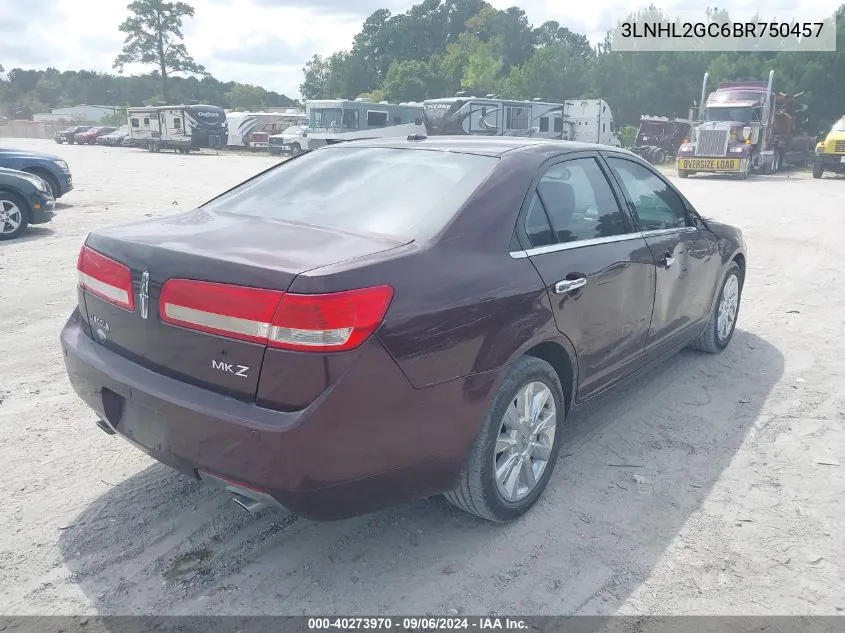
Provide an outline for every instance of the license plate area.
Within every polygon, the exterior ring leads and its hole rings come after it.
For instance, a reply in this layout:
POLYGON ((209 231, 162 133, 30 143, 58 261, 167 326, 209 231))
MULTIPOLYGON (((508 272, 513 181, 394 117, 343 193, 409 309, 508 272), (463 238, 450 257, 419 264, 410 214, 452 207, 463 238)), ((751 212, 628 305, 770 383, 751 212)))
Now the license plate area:
POLYGON ((169 430, 164 417, 159 413, 151 409, 142 406, 130 400, 124 400, 123 407, 123 412, 118 428, 119 432, 132 442, 152 453, 158 453, 169 452, 170 440, 169 430))

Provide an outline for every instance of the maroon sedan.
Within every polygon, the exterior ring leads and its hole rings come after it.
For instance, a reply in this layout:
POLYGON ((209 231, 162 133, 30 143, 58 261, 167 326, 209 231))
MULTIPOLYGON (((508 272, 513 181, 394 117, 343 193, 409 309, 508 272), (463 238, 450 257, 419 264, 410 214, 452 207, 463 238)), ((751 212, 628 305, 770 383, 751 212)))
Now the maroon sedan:
POLYGON ((94 145, 98 137, 113 132, 118 128, 114 127, 105 127, 101 126, 99 127, 92 127, 86 130, 80 132, 74 135, 73 140, 78 144, 85 144, 94 145))
POLYGON ((566 416, 577 406, 638 371, 687 346, 714 353, 726 348, 734 332, 746 266, 744 241, 739 230, 703 217, 663 175, 631 152, 603 146, 509 138, 407 138, 342 143, 305 154, 265 171, 189 213, 91 232, 79 256, 79 303, 60 336, 72 387, 97 414, 103 431, 119 434, 159 461, 229 492, 248 510, 272 504, 311 518, 329 520, 360 514, 416 497, 444 493, 452 503, 489 520, 504 521, 524 514, 541 496, 559 455, 566 416))

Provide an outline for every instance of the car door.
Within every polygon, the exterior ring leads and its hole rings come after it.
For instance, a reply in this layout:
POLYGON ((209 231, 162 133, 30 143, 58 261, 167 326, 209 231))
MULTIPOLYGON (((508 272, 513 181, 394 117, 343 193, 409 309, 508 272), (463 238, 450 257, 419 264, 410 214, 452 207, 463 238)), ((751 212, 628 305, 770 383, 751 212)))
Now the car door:
POLYGON ((654 258, 656 269, 656 286, 654 307, 648 338, 649 358, 656 357, 683 343, 708 314, 720 267, 717 238, 690 214, 685 201, 666 179, 642 163, 625 157, 607 155, 606 160, 621 187, 633 214, 654 258))
POLYGON ((642 365, 654 297, 655 274, 653 258, 645 241, 635 229, 624 204, 611 187, 607 172, 595 155, 587 153, 565 158, 546 166, 530 191, 518 225, 519 237, 525 248, 524 254, 534 264, 547 288, 558 330, 569 339, 576 352, 579 381, 577 400, 585 399, 642 365))

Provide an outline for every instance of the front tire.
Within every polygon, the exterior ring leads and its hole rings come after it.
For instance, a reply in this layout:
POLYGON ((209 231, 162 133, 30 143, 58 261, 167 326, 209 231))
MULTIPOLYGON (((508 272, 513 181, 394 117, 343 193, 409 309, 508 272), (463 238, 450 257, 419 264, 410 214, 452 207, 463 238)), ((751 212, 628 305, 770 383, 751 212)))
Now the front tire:
POLYGON ((709 353, 718 353, 727 347, 734 333, 739 310, 744 279, 743 273, 736 262, 732 261, 728 266, 727 272, 720 288, 717 301, 705 327, 697 339, 690 344, 693 349, 709 353))
POLYGON ((465 467, 454 489, 444 495, 447 500, 460 509, 492 522, 503 522, 515 519, 527 512, 538 500, 549 481, 559 454, 565 415, 565 403, 560 380, 551 365, 539 358, 526 355, 513 364, 493 400, 465 467))
POLYGON ((8 192, 0 192, 0 240, 8 240, 16 238, 25 232, 29 222, 29 208, 25 201, 15 194, 8 192))
POLYGON ((823 165, 817 164, 813 166, 813 178, 818 179, 822 178, 823 175, 825 170, 823 165))
POLYGON ((679 178, 688 178, 690 174, 691 173, 687 170, 679 170, 677 171, 679 178))

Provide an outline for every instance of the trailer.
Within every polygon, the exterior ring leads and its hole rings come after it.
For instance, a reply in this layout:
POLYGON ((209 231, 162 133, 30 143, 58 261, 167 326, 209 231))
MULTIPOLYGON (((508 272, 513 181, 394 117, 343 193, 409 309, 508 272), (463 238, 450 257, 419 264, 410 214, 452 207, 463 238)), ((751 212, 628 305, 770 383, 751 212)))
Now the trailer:
POLYGON ((524 136, 534 138, 572 140, 620 146, 611 110, 607 103, 600 99, 569 100, 563 103, 548 102, 537 99, 528 101, 497 99, 494 94, 481 98, 460 92, 454 97, 425 100, 423 112, 427 135, 524 136))
POLYGON ((204 148, 222 148, 227 142, 226 114, 223 109, 216 106, 197 104, 195 105, 174 105, 127 109, 127 116, 130 129, 130 144, 145 147, 152 152, 158 152, 164 149, 172 149, 182 153, 187 153, 204 148))
POLYGON ((692 122, 688 119, 673 118, 645 115, 640 118, 640 124, 632 147, 626 148, 654 165, 659 165, 667 162, 674 161, 679 147, 689 136, 692 122))
POLYGON ((790 165, 809 165, 812 159, 816 139, 802 131, 805 120, 803 113, 807 107, 796 100, 804 93, 792 95, 773 92, 774 70, 769 73, 768 81, 738 81, 721 83, 714 92, 707 95, 708 73, 704 75, 700 106, 691 110, 690 118, 695 121, 689 142, 683 143, 678 151, 677 168, 679 177, 684 178, 699 172, 733 174, 745 179, 752 172, 773 174, 790 165))
POLYGON ((292 126, 297 125, 304 126, 307 122, 307 116, 304 110, 290 109, 289 111, 275 112, 228 112, 226 116, 228 131, 227 146, 232 147, 240 147, 254 149, 268 149, 270 136, 280 133, 292 126))

